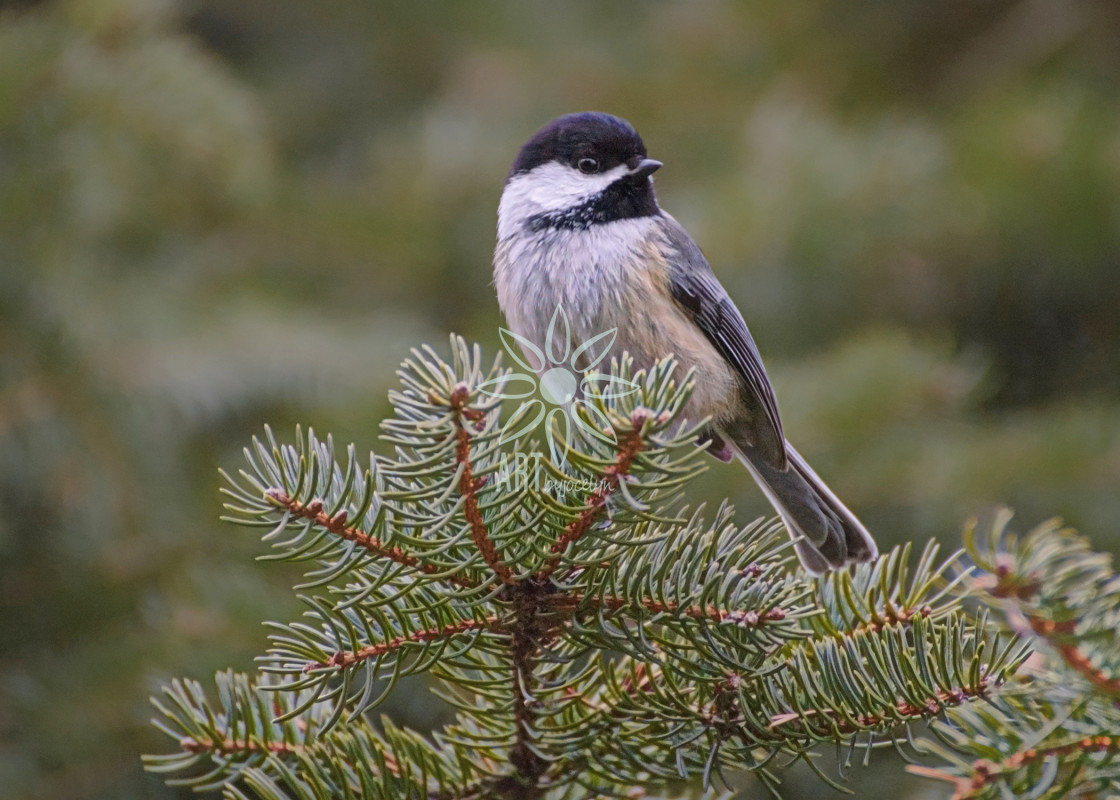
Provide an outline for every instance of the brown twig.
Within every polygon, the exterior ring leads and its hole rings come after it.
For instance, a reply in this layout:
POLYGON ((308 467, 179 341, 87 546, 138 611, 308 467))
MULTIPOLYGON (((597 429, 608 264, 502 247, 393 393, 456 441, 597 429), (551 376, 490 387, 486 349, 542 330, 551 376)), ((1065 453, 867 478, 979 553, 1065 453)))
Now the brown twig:
MULTIPOLYGON (((184 751, 197 754, 207 753, 220 757, 239 755, 271 754, 289 756, 298 755, 303 749, 303 745, 280 742, 261 743, 250 740, 240 740, 229 738, 218 741, 210 739, 197 739, 188 737, 181 740, 180 745, 184 751)), ((383 751, 382 756, 388 771, 397 776, 401 776, 401 770, 397 760, 383 751)))
POLYGON ((484 412, 470 408, 465 404, 471 392, 465 384, 459 383, 449 397, 449 404, 454 414, 456 444, 455 453, 456 463, 461 466, 458 488, 464 500, 464 513, 470 527, 472 538, 487 564, 501 582, 508 585, 514 583, 515 579, 509 566, 503 562, 496 545, 490 537, 479 508, 478 491, 484 483, 484 478, 474 479, 470 457, 470 435, 463 420, 479 423, 484 418, 484 412))
POLYGON ((830 721, 829 730, 845 734, 857 733, 868 728, 875 727, 904 720, 916 720, 931 717, 948 708, 958 706, 965 702, 984 695, 988 687, 988 679, 982 677, 976 686, 960 687, 947 691, 938 691, 923 704, 913 704, 907 701, 899 701, 895 706, 893 715, 887 712, 879 715, 857 715, 853 721, 831 711, 813 709, 803 713, 793 712, 773 716, 770 723, 772 729, 798 720, 807 726, 811 717, 827 717, 830 721))
POLYGON ((1083 677, 1096 688, 1114 697, 1120 698, 1120 677, 1108 675, 1093 665, 1092 661, 1079 647, 1073 635, 1079 621, 1075 619, 1055 621, 1031 612, 1021 605, 1033 598, 1041 591, 1041 580, 1037 575, 1031 574, 1024 576, 1019 574, 1009 556, 1004 556, 997 564, 994 573, 978 578, 977 585, 993 597, 1007 601, 1008 621, 1022 635, 1035 634, 1046 641, 1069 667, 1083 677))
POLYGON ((777 607, 763 612, 728 609, 721 609, 712 605, 702 606, 696 605, 682 606, 671 601, 663 602, 645 598, 634 600, 627 598, 609 595, 602 596, 596 595, 585 596, 573 593, 553 595, 549 599, 550 607, 564 611, 574 611, 577 606, 585 603, 612 610, 617 610, 630 606, 640 606, 654 614, 665 613, 718 622, 728 622, 745 627, 758 627, 767 622, 774 622, 784 620, 788 614, 785 610, 777 607))
POLYGON ((1036 634, 1045 639, 1061 657, 1068 666, 1083 677, 1096 688, 1115 697, 1120 697, 1120 678, 1107 675, 1093 665, 1091 659, 1081 651, 1075 642, 1070 639, 1077 625, 1077 620, 1069 620, 1062 622, 1057 622, 1033 615, 1025 613, 1030 629, 1036 634))
POLYGON ((971 776, 957 776, 937 769, 916 765, 907 765, 907 771, 920 776, 948 782, 956 786, 952 800, 969 800, 981 796, 985 788, 1009 773, 1022 768, 1029 763, 1042 761, 1055 756, 1059 757, 1078 752, 1094 753, 1109 752, 1114 754, 1120 751, 1120 736, 1102 735, 1087 737, 1051 747, 1034 747, 1012 755, 998 763, 984 759, 973 762, 971 776))
POLYGON ((506 779, 506 785, 501 787, 501 795, 519 800, 533 800, 544 793, 540 783, 548 765, 534 750, 532 744, 532 732, 534 717, 533 701, 535 656, 542 640, 548 635, 551 626, 541 618, 543 587, 530 581, 521 581, 513 590, 514 615, 511 642, 512 680, 515 739, 510 755, 510 761, 517 771, 506 779))
POLYGON ((458 586, 468 588, 478 586, 477 582, 460 575, 444 575, 445 569, 432 564, 426 563, 416 556, 409 554, 397 547, 385 545, 381 540, 355 527, 346 525, 348 513, 344 510, 332 516, 327 513, 321 500, 315 499, 306 504, 298 502, 279 489, 273 488, 265 492, 275 503, 288 511, 294 516, 308 519, 343 539, 353 542, 367 551, 373 554, 412 568, 429 575, 440 575, 441 579, 458 586))
POLYGON ((627 476, 638 454, 643 448, 641 432, 644 423, 650 416, 650 412, 638 408, 631 416, 633 427, 619 442, 615 461, 606 468, 595 490, 590 493, 579 515, 566 526, 564 531, 550 549, 552 555, 536 576, 538 581, 547 580, 558 567, 563 553, 589 530, 609 499, 618 488, 621 480, 627 476))
POLYGON ((440 627, 421 630, 405 636, 399 636, 386 642, 372 644, 355 651, 338 651, 325 662, 313 662, 306 665, 303 671, 308 672, 318 668, 335 667, 342 670, 368 659, 375 658, 398 649, 410 643, 430 642, 448 638, 463 633, 485 630, 492 631, 497 630, 501 627, 498 617, 490 616, 483 620, 465 620, 440 627))
POLYGON ((929 618, 934 611, 929 604, 917 607, 897 609, 899 610, 886 609, 880 614, 878 610, 874 611, 874 618, 851 629, 851 633, 863 631, 879 633, 889 626, 898 625, 907 625, 913 622, 915 618, 929 618))
POLYGON ((716 685, 710 708, 707 712, 701 709, 699 715, 704 724, 715 730, 721 739, 738 738, 747 748, 754 748, 766 737, 767 731, 758 728, 757 724, 744 717, 741 706, 739 692, 744 682, 742 676, 732 671, 723 681, 716 685))
POLYGON ((976 586, 996 598, 1002 599, 1029 600, 1041 590, 1041 578, 1036 574, 1020 574, 1012 557, 1005 553, 996 557, 994 569, 991 573, 980 576, 975 580, 976 586))

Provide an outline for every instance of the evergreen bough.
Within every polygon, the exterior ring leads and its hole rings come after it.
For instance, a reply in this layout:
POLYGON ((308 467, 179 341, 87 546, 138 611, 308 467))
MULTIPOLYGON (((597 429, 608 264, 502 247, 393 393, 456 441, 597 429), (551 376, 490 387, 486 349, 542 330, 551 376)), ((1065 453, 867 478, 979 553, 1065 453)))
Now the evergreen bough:
POLYGON ((636 375, 625 357, 613 374, 639 387, 626 397, 591 392, 562 469, 531 440, 504 441, 501 401, 480 388, 502 374, 498 363, 484 373, 479 349, 453 336, 451 364, 425 346, 404 363, 383 435, 394 454, 363 457, 352 444, 343 454, 311 432, 283 445, 269 432, 245 451, 248 467, 226 481, 228 520, 264 530, 275 559, 306 563, 302 620, 276 625, 258 676, 220 672, 214 700, 194 680, 174 680, 154 700, 158 726, 177 742, 178 753, 145 757, 147 768, 202 791, 221 787, 226 798, 574 798, 665 793, 696 777, 707 795, 727 794, 731 774, 749 769, 776 794, 781 767, 802 760, 840 789, 812 760, 822 745, 838 746, 848 755, 890 742, 904 754, 933 753, 943 763, 912 770, 952 784, 957 798, 1054 797, 1120 788, 1120 709, 1120 584, 1109 562, 1072 533, 1048 524, 1020 539, 1006 533, 1004 515, 988 535, 967 537, 973 566, 957 553, 941 561, 932 542, 914 560, 909 546, 893 549, 871 564, 813 579, 798 569, 782 526, 759 521, 740 528, 729 507, 690 510, 683 501, 687 483, 706 467, 695 429, 675 421, 692 387, 669 360, 636 375), (428 672, 456 713, 456 722, 427 737, 370 714, 404 676, 428 672), (1046 645, 1028 660, 1032 640, 1046 645), (919 724, 932 738, 910 737, 919 724))

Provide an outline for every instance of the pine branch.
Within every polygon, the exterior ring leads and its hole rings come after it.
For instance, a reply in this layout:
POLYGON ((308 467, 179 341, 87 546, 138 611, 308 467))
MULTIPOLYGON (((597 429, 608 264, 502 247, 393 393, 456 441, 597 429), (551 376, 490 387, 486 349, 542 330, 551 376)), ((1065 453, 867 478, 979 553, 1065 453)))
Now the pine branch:
POLYGON ((652 615, 684 616, 692 619, 719 622, 727 622, 743 627, 757 627, 768 622, 779 622, 785 620, 787 612, 780 608, 773 608, 763 612, 724 609, 711 605, 702 607, 698 605, 682 605, 672 602, 663 602, 644 597, 635 599, 626 597, 571 594, 559 597, 553 607, 566 608, 572 612, 592 610, 619 611, 637 606, 652 615))
POLYGON ((319 527, 346 541, 352 542, 374 555, 440 578, 450 583, 464 587, 476 587, 476 583, 467 577, 459 575, 447 575, 436 565, 422 562, 420 558, 408 554, 399 548, 384 545, 379 539, 353 526, 347 526, 347 512, 343 509, 332 515, 327 514, 322 499, 314 499, 305 505, 289 497, 280 488, 271 488, 265 491, 265 495, 294 516, 309 520, 319 527))
POLYGON ((1049 646, 1063 659, 1067 667, 1090 683, 1094 688, 1115 698, 1120 698, 1120 678, 1110 674, 1115 665, 1108 669, 1094 665, 1094 656, 1084 651, 1080 645, 1081 637, 1076 635, 1079 625, 1077 620, 1068 620, 1059 622, 1026 613, 1025 617, 1030 631, 1046 641, 1049 646))
POLYGON ((405 636, 399 636, 389 641, 369 645, 356 651, 348 652, 340 651, 335 653, 326 662, 306 664, 304 671, 330 667, 346 669, 369 659, 374 659, 393 652, 410 643, 427 643, 450 639, 457 635, 485 630, 495 631, 500 629, 498 617, 490 617, 482 621, 466 620, 459 623, 445 625, 441 628, 422 629, 405 636))
POLYGON ((1120 728, 1116 675, 1120 674, 1120 647, 1116 643, 1115 626, 1120 620, 1120 586, 1108 557, 1092 552, 1087 541, 1051 521, 1020 537, 1009 531, 1010 513, 1000 512, 984 535, 973 524, 966 532, 966 545, 979 571, 968 580, 974 592, 1000 617, 1009 632, 1043 648, 1028 661, 1019 678, 999 695, 1000 706, 958 709, 932 728, 937 738, 922 745, 949 765, 945 768, 911 767, 915 773, 954 785, 954 798, 998 798, 1010 795, 1052 798, 1120 791, 1120 742, 1114 732, 1120 728))
POLYGON ((459 468, 458 490, 464 501, 464 514, 470 526, 473 541, 489 567, 502 582, 508 585, 515 581, 508 565, 503 563, 497 548, 490 537, 480 512, 477 491, 484 485, 484 480, 474 478, 471 462, 471 438, 465 423, 481 424, 485 418, 485 412, 470 408, 466 405, 471 393, 469 387, 461 382, 455 387, 449 399, 449 405, 454 416, 455 434, 455 461, 459 468))
POLYGON ((536 575, 536 579, 543 582, 549 579, 560 563, 560 557, 590 529, 592 524, 601 514, 610 498, 619 488, 621 481, 627 477, 637 455, 642 449, 641 429, 650 412, 640 408, 631 415, 632 430, 620 441, 615 461, 604 470, 596 489, 585 500, 583 509, 576 518, 566 526, 562 534, 549 550, 553 555, 536 575))
POLYGON ((226 486, 231 520, 264 530, 277 558, 306 564, 303 618, 272 625, 271 645, 258 678, 219 676, 217 701, 209 701, 196 684, 174 682, 157 703, 161 726, 178 744, 179 752, 147 763, 199 788, 224 786, 228 797, 572 798, 616 794, 695 777, 710 789, 726 771, 750 770, 775 791, 778 757, 809 762, 815 747, 891 741, 928 722, 938 741, 927 746, 952 765, 941 776, 984 792, 1011 785, 1057 759, 1071 776, 1075 759, 1098 780, 1112 780, 1107 730, 1120 728, 1106 633, 1120 623, 1116 610, 1096 601, 1119 593, 1109 567, 1063 540, 1056 556, 1050 530, 1013 546, 970 547, 977 565, 1002 570, 980 579, 931 544, 914 558, 908 546, 887 551, 876 563, 813 579, 792 567, 788 538, 779 524, 739 524, 726 504, 711 514, 685 506, 684 486, 706 466, 696 440, 701 428, 675 422, 691 390, 690 375, 678 383, 671 360, 636 374, 627 359, 612 364, 612 375, 636 389, 620 396, 588 392, 565 464, 557 465, 526 439, 504 444, 501 407, 487 390, 505 379, 498 365, 482 370, 479 350, 453 338, 450 363, 424 347, 405 362, 382 437, 393 452, 360 460, 353 445, 337 460, 333 443, 310 432, 286 446, 269 431, 246 450, 248 467, 226 486), (457 719, 429 739, 383 721, 380 733, 366 719, 404 675, 430 673, 457 719), (1044 639, 1082 688, 1024 679, 1025 634, 1044 639), (977 745, 1031 729, 1023 721, 1064 716, 1081 727, 1061 741, 1038 729, 1033 742, 1016 738, 1017 760, 977 745), (961 599, 967 590, 986 595, 991 613, 966 614, 961 599), (1081 688, 1109 700, 1078 705, 1081 688), (984 762, 1000 765, 976 784, 984 762), (1095 742, 1074 754, 1072 740, 1095 742))
POLYGON ((915 774, 952 784, 954 788, 953 800, 970 800, 987 796, 988 790, 1024 771, 1042 772, 1047 762, 1068 761, 1072 758, 1087 759, 1097 756, 1105 756, 1110 759, 1120 754, 1120 735, 1100 735, 1076 739, 1063 744, 1040 748, 1029 748, 998 762, 983 760, 973 763, 970 777, 959 777, 936 769, 914 765, 908 769, 915 774))
POLYGON ((936 542, 928 542, 915 566, 911 567, 911 548, 908 544, 897 550, 887 553, 866 571, 842 571, 827 573, 816 582, 815 603, 825 611, 809 623, 821 634, 838 634, 861 630, 880 631, 888 626, 908 623, 917 617, 933 620, 942 618, 958 607, 960 588, 967 575, 959 569, 956 577, 948 577, 960 560, 960 552, 953 553, 938 565, 937 560, 940 549, 936 542))
POLYGON ((510 644, 510 657, 512 668, 513 721, 515 730, 515 740, 510 752, 510 761, 516 771, 508 780, 504 788, 510 797, 525 800, 542 796, 543 792, 539 782, 547 767, 547 762, 539 753, 534 743, 536 694, 536 659, 543 638, 550 635, 550 631, 540 618, 540 588, 532 583, 521 583, 514 591, 513 604, 514 608, 513 631, 510 644))

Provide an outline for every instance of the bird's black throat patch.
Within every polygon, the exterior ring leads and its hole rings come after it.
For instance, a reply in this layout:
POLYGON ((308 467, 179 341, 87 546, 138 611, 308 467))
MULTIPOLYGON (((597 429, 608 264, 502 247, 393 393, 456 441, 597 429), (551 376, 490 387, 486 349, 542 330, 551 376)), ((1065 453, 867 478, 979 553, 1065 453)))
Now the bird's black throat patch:
POLYGON ((656 215, 659 211, 651 181, 645 176, 639 178, 623 177, 611 184, 602 191, 579 204, 566 209, 544 212, 529 217, 525 225, 533 232, 549 229, 566 230, 585 230, 595 225, 621 220, 656 215))

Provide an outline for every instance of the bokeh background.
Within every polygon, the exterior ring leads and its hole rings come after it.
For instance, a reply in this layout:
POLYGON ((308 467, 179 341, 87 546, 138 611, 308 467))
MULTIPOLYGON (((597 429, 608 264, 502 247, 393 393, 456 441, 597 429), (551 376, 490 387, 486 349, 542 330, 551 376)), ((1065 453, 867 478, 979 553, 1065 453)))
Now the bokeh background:
MULTIPOLYGON (((148 726, 148 695, 172 675, 208 680, 217 668, 250 669, 267 642, 260 621, 292 617, 294 570, 253 562, 265 549, 252 533, 220 523, 219 468, 237 469, 242 446, 268 422, 289 439, 297 422, 373 450, 395 366, 411 347, 458 331, 497 355, 499 316, 489 280, 495 206, 516 147, 550 117, 573 110, 605 109, 632 119, 665 167, 656 175, 660 201, 691 230, 750 323, 773 376, 790 438, 886 545, 935 537, 953 549, 965 518, 1000 502, 1016 508, 1021 528, 1058 514, 1104 549, 1117 549, 1120 493, 1120 5, 1108 0, 715 2, 358 2, 354 0, 49 0, 0 4, 0 794, 11 799, 182 797, 140 770, 138 755, 172 746, 148 726)), ((861 797, 947 797, 943 788, 909 779, 887 755, 849 774, 861 797)), ((733 498, 744 522, 770 510, 740 469, 714 463, 697 495, 733 498)), ((440 722, 441 707, 420 690, 390 703, 397 718, 423 728, 440 722)), ((818 782, 793 774, 790 797, 824 797, 818 782)))

